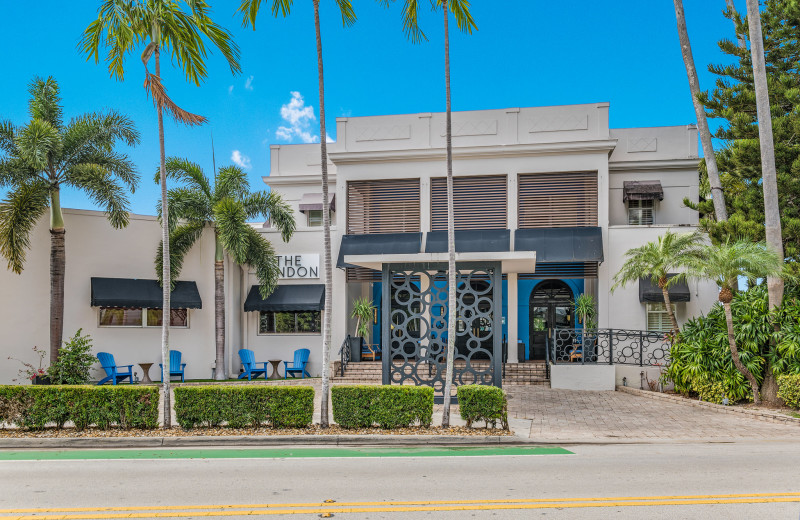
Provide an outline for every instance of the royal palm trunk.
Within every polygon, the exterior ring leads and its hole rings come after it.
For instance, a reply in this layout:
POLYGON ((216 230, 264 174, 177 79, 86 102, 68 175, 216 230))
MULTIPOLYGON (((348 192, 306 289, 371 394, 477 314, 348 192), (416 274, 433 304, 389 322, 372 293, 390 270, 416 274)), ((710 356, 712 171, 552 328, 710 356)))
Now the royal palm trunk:
MULTIPOLYGON (((163 406, 164 420, 163 425, 166 429, 171 427, 170 359, 169 348, 170 302, 171 283, 170 268, 169 244, 168 207, 165 162, 165 154, 163 112, 162 107, 157 102, 158 125, 160 158, 160 177, 162 212, 162 240, 163 246, 162 263, 163 297, 162 312, 162 360, 163 370, 162 374, 163 386, 163 406)), ((155 50, 155 74, 160 78, 160 50, 158 45, 155 50)))
POLYGON ((57 361, 62 342, 63 332, 64 297, 65 271, 65 230, 60 203, 60 191, 54 188, 51 192, 51 215, 50 230, 51 244, 50 267, 51 290, 50 305, 50 342, 49 357, 51 365, 57 361))
POLYGON ((452 154, 451 115, 450 69, 449 50, 448 10, 446 0, 443 3, 444 27, 445 67, 446 97, 446 156, 447 178, 447 213, 448 235, 448 337, 446 359, 446 368, 444 389, 442 427, 449 427, 450 419, 451 393, 453 379, 457 313, 456 302, 456 280, 457 276, 455 258, 454 227, 452 154))
POLYGON ((322 427, 329 427, 329 372, 331 333, 332 281, 331 254, 330 221, 326 141, 327 137, 325 121, 324 88, 323 60, 319 13, 319 0, 313 0, 318 67, 320 122, 321 178, 322 189, 324 252, 324 259, 323 263, 325 291, 323 317, 323 344, 322 361, 321 416, 320 423, 322 427))
POLYGON ((215 380, 224 380, 228 377, 225 365, 225 311, 224 288, 224 251, 218 234, 215 231, 215 242, 216 246, 215 261, 215 338, 216 349, 215 380))

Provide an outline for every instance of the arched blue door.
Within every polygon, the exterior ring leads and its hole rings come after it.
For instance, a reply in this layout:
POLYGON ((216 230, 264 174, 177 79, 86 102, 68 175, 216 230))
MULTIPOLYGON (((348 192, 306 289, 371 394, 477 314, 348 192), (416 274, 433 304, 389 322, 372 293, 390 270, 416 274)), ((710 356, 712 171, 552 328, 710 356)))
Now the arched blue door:
POLYGON ((536 285, 531 293, 529 306, 530 360, 541 361, 546 360, 546 343, 548 335, 553 328, 574 328, 573 317, 574 308, 572 304, 573 293, 569 286, 561 280, 546 280, 536 285))

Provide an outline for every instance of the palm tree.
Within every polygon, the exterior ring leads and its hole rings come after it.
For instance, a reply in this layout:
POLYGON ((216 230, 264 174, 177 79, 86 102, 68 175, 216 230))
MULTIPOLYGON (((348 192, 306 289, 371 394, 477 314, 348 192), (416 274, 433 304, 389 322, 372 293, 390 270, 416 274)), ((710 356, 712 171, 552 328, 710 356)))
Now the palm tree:
MULTIPOLYGON (((738 16, 733 0, 726 0, 726 4, 728 12, 730 17, 734 23, 734 28, 737 28, 736 20, 738 20, 738 16)), ((745 39, 743 35, 735 31, 737 39, 737 43, 740 49, 747 50, 747 47, 745 39)))
POLYGON ((117 229, 127 226, 129 203, 126 191, 134 192, 139 179, 135 168, 126 155, 114 150, 119 141, 134 147, 139 141, 139 135, 131 119, 113 110, 84 114, 64 123, 58 83, 50 76, 46 79, 35 78, 29 86, 29 112, 31 119, 24 127, 18 127, 8 121, 0 122, 0 187, 10 187, 9 192, 0 207, 0 253, 7 259, 9 269, 18 274, 22 272, 27 251, 30 247, 30 233, 37 221, 49 208, 51 245, 50 264, 51 289, 50 308, 50 363, 54 363, 58 358, 63 332, 65 266, 65 227, 60 200, 60 189, 64 186, 84 191, 94 203, 102 207, 111 225, 117 229))
MULTIPOLYGON (((270 220, 280 232, 284 241, 288 241, 295 229, 294 214, 278 193, 260 191, 252 193, 246 175, 240 168, 233 166, 221 168, 212 185, 198 164, 183 159, 171 157, 166 160, 166 176, 181 185, 168 191, 168 202, 171 209, 169 214, 171 282, 178 277, 186 254, 207 228, 213 230, 215 241, 215 311, 216 379, 226 380, 225 358, 224 260, 226 253, 238 264, 254 266, 260 283, 261 297, 266 298, 274 289, 279 275, 277 257, 271 244, 246 222, 259 217, 270 220)), ((162 248, 160 245, 156 260, 158 275, 162 275, 162 248)), ((156 183, 160 180, 160 172, 156 173, 156 183)))
POLYGON ((673 285, 686 279, 687 275, 685 269, 694 264, 699 253, 705 237, 698 232, 678 234, 668 231, 654 242, 649 242, 640 247, 628 250, 625 255, 627 259, 620 270, 615 276, 611 291, 644 278, 648 278, 661 289, 666 309, 671 321, 673 335, 677 336, 679 332, 679 326, 672 308, 668 290, 673 285))
MULTIPOLYGON (((157 113, 160 157, 161 207, 163 258, 162 280, 171 279, 169 258, 168 207, 166 182, 163 113, 166 109, 176 122, 191 126, 206 123, 206 118, 183 110, 168 97, 161 81, 160 56, 162 48, 167 51, 186 77, 197 85, 208 76, 205 61, 207 54, 205 39, 222 52, 233 74, 240 73, 239 50, 229 32, 214 22, 209 15, 210 9, 206 0, 186 0, 188 11, 184 11, 181 0, 103 0, 96 20, 86 28, 79 46, 89 59, 99 62, 99 47, 108 47, 106 58, 111 76, 123 81, 125 56, 142 44, 146 44, 141 58, 145 68, 145 89, 153 98, 157 113), (151 74, 147 68, 151 57, 155 57, 155 74, 151 74)), ((169 374, 169 319, 162 319, 162 363, 169 374)), ((171 427, 169 377, 163 380, 164 402, 164 427, 171 427)), ((166 283, 163 287, 163 315, 170 316, 170 288, 166 283)))
POLYGON ((733 362, 737 369, 750 383, 756 404, 760 404, 759 388, 758 381, 742 362, 735 342, 731 302, 740 277, 751 279, 780 276, 782 272, 783 262, 775 252, 764 244, 745 241, 727 242, 723 244, 704 246, 690 267, 692 276, 715 281, 720 288, 719 299, 724 308, 727 325, 728 340, 733 362))
MULTIPOLYGON (((765 233, 766 243, 783 262, 784 256, 781 226, 773 136, 763 40, 758 0, 746 0, 754 80, 762 171, 762 187, 764 195, 765 219, 765 233)), ((783 279, 778 276, 770 276, 767 281, 769 304, 771 309, 779 306, 782 302, 784 287, 783 279)))
MULTIPOLYGON (((452 157, 451 91, 450 82, 450 68, 448 11, 452 11, 459 30, 471 34, 473 29, 477 30, 477 26, 469 11, 470 5, 469 0, 430 0, 434 10, 441 6, 443 14, 445 69, 446 119, 446 148, 447 194, 448 250, 448 336, 442 427, 449 427, 453 373, 453 363, 455 352, 456 328, 457 315, 456 308, 456 280, 457 276, 455 258, 452 157)), ((404 31, 415 44, 426 38, 419 26, 418 15, 419 4, 417 0, 406 0, 403 9, 404 31)))
POLYGON ((683 59, 685 66, 697 120, 698 128, 705 160, 708 178, 711 190, 715 213, 717 221, 727 221, 727 213, 724 194, 722 188, 712 141, 712 138, 704 108, 698 97, 700 95, 699 82, 687 30, 682 0, 674 0, 674 4, 683 59))
MULTIPOLYGON (((330 225, 330 212, 327 161, 326 123, 322 45, 319 14, 319 0, 313 0, 318 72, 320 125, 321 182, 323 223, 325 300, 324 305, 323 334, 321 406, 321 427, 329 427, 329 389, 330 385, 329 374, 331 335, 332 279, 330 225)), ((243 24, 246 26, 251 24, 255 30, 255 23, 263 0, 243 0, 238 10, 243 16, 243 24)), ((335 0, 341 14, 344 27, 351 25, 357 20, 350 0, 335 0)), ((293 0, 272 0, 271 12, 275 16, 281 15, 285 17, 290 14, 293 0)))

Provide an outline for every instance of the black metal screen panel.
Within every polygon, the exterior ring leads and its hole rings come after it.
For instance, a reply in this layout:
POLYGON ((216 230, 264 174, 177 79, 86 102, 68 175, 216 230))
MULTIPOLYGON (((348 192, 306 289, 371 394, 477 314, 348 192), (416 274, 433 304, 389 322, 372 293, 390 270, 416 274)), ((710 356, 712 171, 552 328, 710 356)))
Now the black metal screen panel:
MULTIPOLYGON (((382 342, 383 384, 410 384, 431 386, 439 397, 443 394, 446 371, 448 304, 447 263, 416 263, 412 264, 384 264, 382 275, 382 307, 383 326, 382 342)), ((457 279, 457 317, 453 385, 478 384, 502 386, 502 330, 501 317, 502 287, 500 263, 464 264, 459 263, 457 279)))
POLYGON ((670 336, 666 333, 658 331, 615 329, 569 329, 556 328, 549 339, 549 359, 556 364, 566 363, 623 364, 643 366, 666 366, 669 362, 669 353, 671 345, 670 336))

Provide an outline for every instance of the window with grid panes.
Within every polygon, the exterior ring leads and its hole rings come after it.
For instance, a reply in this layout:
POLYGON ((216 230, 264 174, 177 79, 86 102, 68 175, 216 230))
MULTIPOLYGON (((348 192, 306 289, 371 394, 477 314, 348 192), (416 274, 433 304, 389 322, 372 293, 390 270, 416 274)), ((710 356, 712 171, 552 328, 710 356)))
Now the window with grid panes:
POLYGON ((655 222, 655 209, 653 200, 630 200, 628 203, 628 225, 653 225, 655 222))
MULTIPOLYGON (((650 303, 646 305, 647 330, 652 331, 669 332, 672 328, 671 320, 667 311, 667 306, 663 303, 650 303)), ((673 313, 677 310, 674 304, 672 306, 673 313)))

